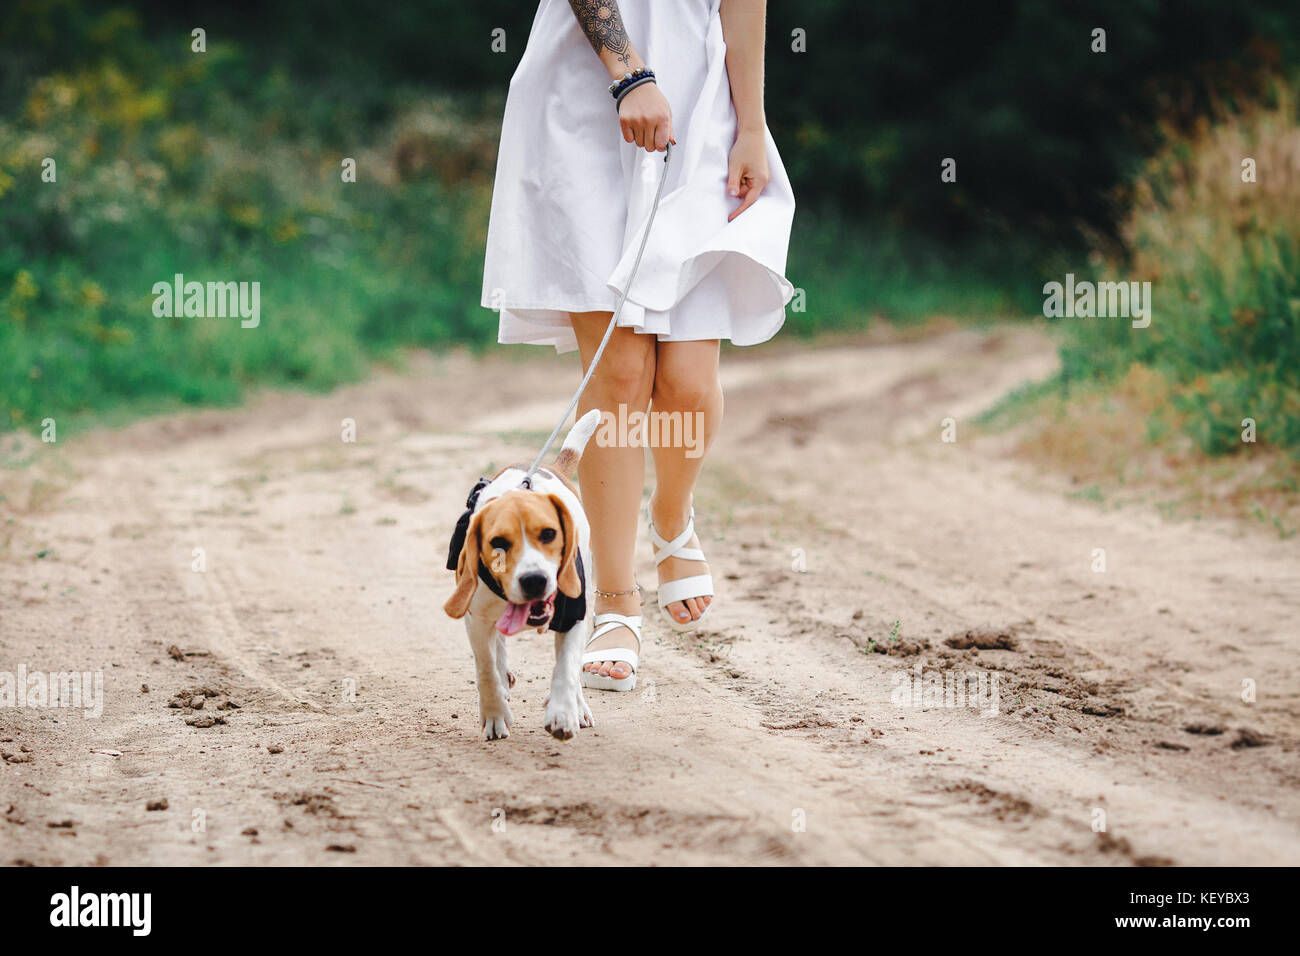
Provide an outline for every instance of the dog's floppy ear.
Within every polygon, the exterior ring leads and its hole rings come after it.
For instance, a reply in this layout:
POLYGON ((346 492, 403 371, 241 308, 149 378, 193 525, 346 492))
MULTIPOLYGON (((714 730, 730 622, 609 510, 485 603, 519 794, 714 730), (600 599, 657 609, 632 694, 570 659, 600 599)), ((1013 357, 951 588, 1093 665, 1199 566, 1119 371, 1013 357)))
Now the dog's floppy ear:
POLYGON ((583 594, 583 585, 577 571, 578 544, 576 526, 565 503, 558 495, 551 493, 549 497, 558 514, 564 541, 560 567, 558 572, 557 583, 558 589, 569 598, 580 598, 583 594))
POLYGON ((472 516, 458 560, 456 571, 456 588, 444 606, 444 611, 450 617, 456 619, 461 618, 466 614, 479 582, 478 571, 479 556, 481 551, 481 522, 482 512, 478 511, 472 516))

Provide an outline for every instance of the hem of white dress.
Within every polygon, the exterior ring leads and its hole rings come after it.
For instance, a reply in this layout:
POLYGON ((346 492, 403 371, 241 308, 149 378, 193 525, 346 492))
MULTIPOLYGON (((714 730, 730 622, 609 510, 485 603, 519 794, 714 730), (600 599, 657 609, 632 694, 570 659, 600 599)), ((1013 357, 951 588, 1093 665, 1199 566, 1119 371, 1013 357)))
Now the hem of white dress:
MULTIPOLYGON (((639 334, 655 334, 659 342, 724 340, 743 347, 769 341, 784 326, 785 307, 793 297, 794 286, 783 273, 745 251, 718 245, 701 249, 676 264, 675 272, 679 277, 700 257, 717 255, 719 263, 730 257, 738 257, 759 270, 772 284, 775 300, 771 309, 750 312, 739 323, 729 316, 724 328, 694 330, 688 334, 674 334, 670 316, 667 331, 645 328, 645 306, 632 298, 626 304, 632 307, 633 319, 629 322, 625 313, 619 326, 632 329, 639 334)), ((552 345, 560 355, 578 348, 569 313, 614 311, 608 303, 592 305, 589 300, 580 300, 572 304, 559 305, 513 302, 495 307, 499 314, 498 344, 552 345), (505 329, 507 315, 536 329, 505 329)), ((671 313, 702 277, 685 288, 681 288, 667 309, 652 311, 671 313)), ((621 292, 612 283, 609 288, 616 303, 621 292)), ((481 304, 492 309, 485 295, 481 304)))
MULTIPOLYGON (((514 333, 498 332, 497 344, 508 345, 517 344, 551 346, 560 354, 576 351, 578 346, 576 337, 567 319, 554 322, 545 322, 518 316, 538 327, 538 332, 518 332, 514 333)), ((653 335, 661 342, 679 342, 721 340, 739 347, 746 347, 762 344, 772 339, 784 326, 786 316, 784 308, 775 313, 765 326, 763 331, 751 336, 743 334, 707 334, 695 336, 677 336, 650 331, 634 326, 625 326, 638 334, 653 335)), ((597 311, 588 309, 552 310, 553 311, 597 311)))
MULTIPOLYGON (((652 287, 658 286, 660 296, 664 287, 671 287, 672 291, 662 298, 671 300, 664 306, 652 305, 641 300, 644 296, 655 297, 656 292, 647 289, 641 290, 641 295, 629 297, 629 301, 646 311, 671 312, 702 281, 725 261, 734 258, 757 268, 764 278, 770 280, 777 293, 782 309, 793 297, 794 287, 784 273, 748 250, 726 243, 706 243, 685 257, 674 263, 670 273, 666 269, 664 275, 651 280, 652 287), (708 257, 717 257, 706 270, 683 284, 683 275, 691 271, 697 262, 708 257)), ((620 284, 622 265, 607 286, 615 297, 622 293, 620 284)))
MULTIPOLYGON (((542 336, 519 336, 502 334, 498 336, 498 344, 507 345, 518 344, 555 347, 557 354, 565 354, 577 350, 578 346, 576 338, 570 326, 565 329, 568 335, 542 336)), ((714 340, 725 341, 736 347, 748 347, 762 344, 772 339, 784 327, 785 315, 783 310, 780 317, 773 325, 771 331, 752 340, 739 340, 728 335, 701 336, 697 338, 681 338, 649 332, 638 328, 633 329, 637 334, 656 335, 657 341, 665 342, 709 341, 714 340)))

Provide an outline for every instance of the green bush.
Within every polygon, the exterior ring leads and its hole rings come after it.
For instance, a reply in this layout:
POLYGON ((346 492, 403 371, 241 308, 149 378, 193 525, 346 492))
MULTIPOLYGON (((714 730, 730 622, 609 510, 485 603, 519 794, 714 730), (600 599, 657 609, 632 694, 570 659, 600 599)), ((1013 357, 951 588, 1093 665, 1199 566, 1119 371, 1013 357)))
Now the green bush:
MULTIPOLYGON (((342 182, 338 141, 290 118, 310 96, 273 71, 254 84, 251 104, 232 98, 229 77, 251 71, 237 48, 218 43, 200 58, 181 48, 172 58, 150 59, 138 50, 132 17, 114 11, 88 29, 111 32, 131 70, 109 55, 70 71, 55 71, 33 83, 16 116, 0 125, 0 397, 0 429, 126 404, 148 410, 177 404, 233 403, 254 382, 324 388, 361 376, 370 360, 401 346, 491 341, 495 318, 477 305, 487 188, 471 181, 452 190, 430 175, 402 175, 392 167, 394 127, 387 123, 362 124, 346 141, 356 144, 357 183, 342 182), (153 285, 180 272, 189 280, 260 282, 261 326, 244 330, 236 318, 156 318, 153 285), (41 179, 44 158, 56 160, 56 182, 41 179)), ((453 111, 454 103, 433 102, 431 110, 453 111)))

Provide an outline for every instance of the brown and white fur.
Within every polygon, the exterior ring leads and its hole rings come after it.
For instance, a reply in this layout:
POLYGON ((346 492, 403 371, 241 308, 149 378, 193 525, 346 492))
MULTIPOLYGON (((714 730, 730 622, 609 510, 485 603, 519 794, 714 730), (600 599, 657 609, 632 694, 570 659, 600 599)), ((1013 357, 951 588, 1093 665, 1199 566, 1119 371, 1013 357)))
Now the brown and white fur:
MULTIPOLYGON (((475 661, 482 733, 486 741, 508 737, 514 720, 508 702, 514 679, 507 666, 507 632, 548 626, 557 591, 576 598, 581 591, 575 560, 580 552, 589 588, 594 579, 590 548, 590 528, 572 479, 582 452, 601 419, 599 410, 591 410, 571 428, 552 468, 539 468, 531 482, 531 491, 519 488, 527 466, 511 466, 498 473, 480 493, 470 521, 457 568, 455 590, 443 608, 451 618, 464 618, 475 661), (478 566, 481 557, 509 601, 480 586, 478 566)), ((588 614, 565 634, 555 633, 556 660, 543 722, 547 732, 564 741, 594 722, 580 683, 581 658, 588 638, 591 600, 588 592, 588 614)))

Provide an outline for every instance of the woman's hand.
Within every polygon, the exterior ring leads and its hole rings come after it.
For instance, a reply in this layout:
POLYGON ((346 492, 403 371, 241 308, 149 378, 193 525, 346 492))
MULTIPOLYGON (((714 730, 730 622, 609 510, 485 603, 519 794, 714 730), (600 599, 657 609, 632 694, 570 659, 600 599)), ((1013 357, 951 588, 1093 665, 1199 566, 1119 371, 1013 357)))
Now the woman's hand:
POLYGON ((730 196, 739 198, 743 201, 728 217, 728 222, 733 221, 756 201, 770 180, 770 173, 767 159, 766 140, 763 128, 739 131, 729 155, 727 191, 730 196))
POLYGON ((671 107, 656 84, 652 82, 643 84, 629 91, 620 104, 618 115, 624 139, 651 152, 664 150, 669 143, 675 146, 676 142, 673 137, 671 107))

